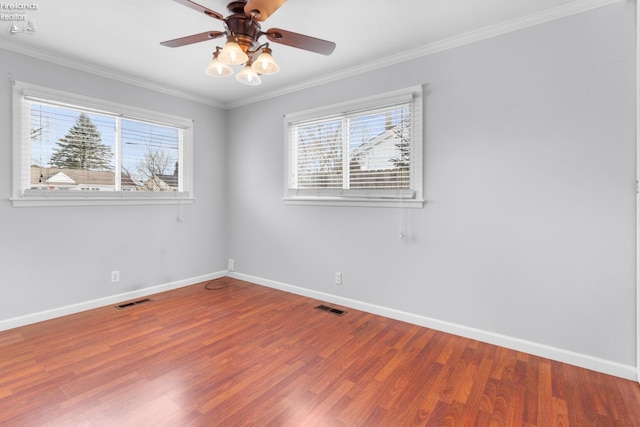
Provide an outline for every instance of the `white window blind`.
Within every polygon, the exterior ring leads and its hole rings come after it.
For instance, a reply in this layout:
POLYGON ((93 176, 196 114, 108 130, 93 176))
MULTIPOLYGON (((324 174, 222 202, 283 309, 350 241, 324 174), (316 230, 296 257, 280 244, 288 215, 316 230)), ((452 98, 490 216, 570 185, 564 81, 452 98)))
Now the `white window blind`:
POLYGON ((121 124, 121 176, 127 181, 123 183, 123 190, 127 187, 132 191, 182 191, 183 187, 180 170, 180 163, 181 130, 177 128, 128 119, 122 119, 121 124))
POLYGON ((74 103, 73 95, 64 96, 30 89, 17 89, 14 107, 19 113, 19 119, 14 121, 14 126, 18 126, 18 132, 14 132, 15 145, 20 155, 19 164, 20 178, 14 185, 14 201, 45 199, 49 201, 72 200, 101 200, 119 198, 152 200, 189 198, 190 180, 185 172, 188 166, 185 161, 185 137, 190 131, 190 122, 175 117, 173 123, 162 121, 166 117, 146 111, 133 112, 114 104, 97 107, 79 96, 74 103))
POLYGON ((412 88, 407 90, 370 99, 314 111, 288 115, 285 119, 287 138, 287 178, 285 200, 291 201, 354 200, 413 200, 421 203, 422 173, 421 88, 412 88))

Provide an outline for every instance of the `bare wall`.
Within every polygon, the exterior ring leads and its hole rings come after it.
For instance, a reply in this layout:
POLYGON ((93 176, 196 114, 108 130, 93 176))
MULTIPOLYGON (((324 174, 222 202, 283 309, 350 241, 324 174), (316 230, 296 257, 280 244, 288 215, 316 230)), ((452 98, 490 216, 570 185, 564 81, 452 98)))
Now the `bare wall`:
POLYGON ((225 208, 224 137, 225 111, 219 109, 111 80, 0 49, 0 133, 0 224, 0 321, 50 310, 202 276, 224 270, 226 257, 225 208), (39 207, 13 208, 9 200, 11 193, 11 89, 10 78, 79 94, 194 119, 194 185, 196 200, 191 206, 145 206, 39 207), (110 275, 111 270, 120 270, 120 282, 111 284, 110 275), (184 223, 177 222, 178 213, 184 217, 184 223))
POLYGON ((235 259, 236 270, 244 274, 432 318, 633 367, 635 360, 635 2, 623 2, 345 79, 232 110, 228 117, 228 200, 229 256, 235 259), (418 209, 287 206, 283 204, 283 114, 418 84, 425 85, 424 123, 425 207, 418 209), (343 273, 343 286, 332 283, 335 270, 343 273), (402 223, 408 238, 398 239, 402 223))

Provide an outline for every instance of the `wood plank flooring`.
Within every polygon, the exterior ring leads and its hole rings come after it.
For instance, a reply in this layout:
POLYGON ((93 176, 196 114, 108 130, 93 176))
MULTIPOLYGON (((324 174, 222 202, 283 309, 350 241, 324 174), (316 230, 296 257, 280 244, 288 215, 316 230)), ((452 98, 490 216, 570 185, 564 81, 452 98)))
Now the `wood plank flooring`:
POLYGON ((226 277, 209 283, 210 291, 202 284, 150 296, 153 301, 118 310, 109 306, 0 333, 0 426, 344 426, 558 426, 640 426, 640 387, 637 383, 343 307, 348 313, 340 317, 313 308, 321 302, 226 277))

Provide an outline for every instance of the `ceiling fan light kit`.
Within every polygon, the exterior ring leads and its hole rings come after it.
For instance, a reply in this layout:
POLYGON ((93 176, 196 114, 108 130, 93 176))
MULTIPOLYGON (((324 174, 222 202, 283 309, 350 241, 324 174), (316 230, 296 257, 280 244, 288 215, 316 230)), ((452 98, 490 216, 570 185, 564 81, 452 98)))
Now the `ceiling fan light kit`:
POLYGON ((227 65, 240 65, 246 63, 249 59, 248 55, 246 54, 238 43, 230 39, 224 46, 220 54, 218 60, 227 65))
POLYGON ((261 84, 261 80, 258 74, 251 66, 252 65, 247 64, 236 76, 236 80, 244 84, 253 86, 261 84))
POLYGON ((190 0, 175 0, 175 1, 223 22, 225 27, 225 31, 209 31, 163 42, 160 44, 170 47, 177 47, 226 36, 227 41, 222 49, 218 45, 211 61, 205 72, 209 75, 215 77, 226 77, 233 74, 232 65, 243 65, 242 69, 236 76, 236 80, 247 85, 257 85, 261 83, 260 75, 268 75, 277 73, 280 68, 273 58, 269 43, 261 43, 258 39, 264 35, 269 41, 326 55, 330 55, 335 48, 335 43, 328 41, 280 29, 273 29, 263 32, 259 22, 267 14, 261 14, 259 9, 252 9, 252 3, 260 3, 259 7, 267 7, 274 12, 285 0, 265 0, 233 1, 227 5, 230 15, 225 18, 220 14, 190 0), (244 11, 249 8, 250 14, 244 11))
POLYGON ((268 75, 277 73, 280 69, 278 65, 275 61, 271 54, 271 49, 267 47, 263 47, 262 51, 255 61, 252 63, 252 67, 258 74, 268 75))
POLYGON ((217 50, 214 54, 212 60, 209 65, 205 71, 207 74, 213 77, 225 77, 229 76, 233 74, 233 69, 219 60, 220 50, 217 50))

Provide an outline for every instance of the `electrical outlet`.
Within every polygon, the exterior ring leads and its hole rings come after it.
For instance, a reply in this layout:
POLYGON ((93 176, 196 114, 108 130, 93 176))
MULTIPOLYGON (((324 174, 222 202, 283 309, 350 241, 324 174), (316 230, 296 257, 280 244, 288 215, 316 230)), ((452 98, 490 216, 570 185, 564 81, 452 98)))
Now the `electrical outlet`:
POLYGON ((335 284, 338 285, 342 285, 342 273, 338 272, 335 272, 335 284))
POLYGON ((234 272, 234 260, 232 259, 228 259, 228 271, 232 272, 233 270, 234 272))
POLYGON ((117 270, 115 270, 111 272, 111 282, 114 283, 119 282, 119 271, 117 270))

